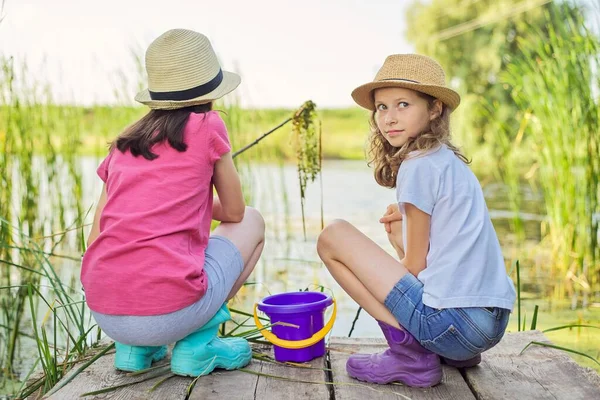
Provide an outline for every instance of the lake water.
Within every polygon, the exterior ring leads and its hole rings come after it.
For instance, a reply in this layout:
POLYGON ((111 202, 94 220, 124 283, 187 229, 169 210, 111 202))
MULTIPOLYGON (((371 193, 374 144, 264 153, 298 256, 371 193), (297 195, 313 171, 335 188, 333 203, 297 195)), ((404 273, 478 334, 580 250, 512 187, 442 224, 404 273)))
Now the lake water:
MULTIPOLYGON (((353 224, 389 252, 394 254, 382 226, 378 221, 388 205, 394 202, 394 191, 377 185, 372 176, 372 170, 361 161, 326 161, 323 166, 322 183, 319 178, 307 186, 305 206, 306 238, 303 233, 302 215, 296 166, 292 164, 284 165, 262 164, 239 168, 245 185, 252 198, 250 203, 263 214, 267 227, 264 253, 249 281, 254 284, 245 286, 230 306, 250 313, 256 301, 270 294, 309 288, 316 289, 320 284, 334 294, 338 302, 338 315, 331 335, 347 337, 358 308, 357 304, 339 288, 319 259, 316 250, 316 240, 321 228, 321 204, 325 223, 336 218, 343 218, 353 224)), ((508 210, 506 192, 503 186, 495 183, 484 183, 483 189, 491 216, 508 259, 512 259, 517 251, 514 246, 515 238, 510 232, 510 221, 514 214, 508 210)), ((525 200, 521 214, 525 227, 526 243, 537 243, 540 238, 539 222, 544 218, 541 212, 542 198, 524 186, 525 200)), ((99 160, 92 158, 83 158, 82 163, 84 206, 86 210, 96 202, 101 189, 101 181, 94 173, 99 160)), ((557 311, 557 302, 547 303, 536 298, 535 303, 541 305, 539 326, 571 323, 571 317, 555 317, 563 311, 557 311), (549 316, 544 324, 543 315, 549 316)), ((381 337, 381 332, 375 320, 362 311, 351 336, 362 337, 381 337)), ((584 351, 597 348, 598 337, 579 332, 576 338, 571 335, 571 341, 561 341, 562 336, 557 341, 564 345, 582 341, 577 347, 584 351)), ((78 262, 65 262, 57 265, 63 281, 78 284, 79 266, 78 262)), ((578 314, 580 321, 600 321, 598 310, 588 310, 578 314)), ((516 330, 515 313, 513 314, 510 330, 516 330)), ((531 315, 533 303, 527 303, 531 315)), ((528 282, 534 286, 541 282, 528 282)), ((87 220, 92 221, 93 211, 87 220)))
MULTIPOLYGON (((345 218, 390 253, 394 254, 379 219, 389 204, 395 201, 394 190, 380 187, 373 179, 372 170, 361 161, 328 161, 323 164, 322 183, 319 179, 308 186, 305 205, 306 239, 303 234, 297 173, 294 165, 281 166, 265 165, 253 166, 249 172, 242 170, 246 181, 250 182, 253 195, 252 204, 262 212, 267 225, 265 251, 250 280, 260 284, 244 287, 233 303, 236 308, 249 311, 256 300, 270 294, 320 286, 330 288, 338 302, 338 315, 331 335, 347 336, 357 313, 358 305, 340 289, 319 259, 316 250, 316 240, 321 229, 321 203, 325 223, 336 218, 345 218)), ((520 258, 523 295, 522 312, 529 330, 534 306, 539 305, 537 330, 570 324, 593 324, 598 326, 600 321, 600 304, 595 303, 592 307, 575 311, 570 310, 570 302, 544 299, 541 292, 551 281, 536 256, 535 247, 540 240, 540 223, 543 219, 543 198, 526 186, 522 186, 523 201, 519 215, 523 223, 524 239, 518 239, 511 231, 511 224, 514 214, 508 207, 507 191, 503 185, 491 182, 482 185, 490 214, 509 265, 520 258)), ((596 329, 557 330, 546 335, 556 344, 581 351, 596 357, 600 356, 600 330, 596 329)), ((358 337, 383 337, 376 321, 362 311, 351 335, 358 337)), ((581 356, 574 356, 578 362, 600 370, 599 365, 581 356)), ((515 307, 508 330, 517 331, 517 313, 515 307)))
MULTIPOLYGON (((268 165, 253 166, 248 176, 252 178, 253 205, 263 213, 267 224, 267 234, 264 256, 250 279, 261 284, 246 287, 239 297, 239 307, 250 310, 253 301, 271 293, 296 290, 316 285, 322 285, 332 290, 338 301, 338 317, 333 329, 333 335, 348 335, 358 307, 355 302, 339 288, 319 259, 316 250, 316 240, 321 228, 321 197, 325 224, 336 218, 343 218, 350 222, 390 253, 394 255, 382 225, 378 221, 388 205, 396 200, 394 190, 381 187, 373 179, 372 170, 361 161, 330 161, 323 164, 322 182, 318 180, 308 186, 305 205, 306 239, 303 234, 297 173, 294 165, 279 167, 268 165), (283 184, 286 191, 280 190, 283 184)), ((509 238, 509 221, 514 214, 506 209, 505 194, 501 185, 488 184, 483 189, 500 238, 509 238)), ((527 237, 532 241, 539 241, 539 221, 543 216, 537 213, 542 199, 529 192, 527 196, 527 208, 523 210, 527 237)), ((358 320, 352 336, 381 336, 380 330, 376 322, 364 312, 358 320)))
MULTIPOLYGON (((394 190, 381 187, 373 179, 372 170, 363 161, 325 161, 322 170, 322 183, 319 178, 307 186, 304 212, 305 216, 306 238, 303 233, 302 214, 296 165, 292 164, 281 165, 263 164, 249 166, 241 165, 240 170, 246 189, 251 195, 251 204, 263 214, 267 226, 264 253, 249 281, 257 283, 244 287, 231 306, 249 311, 255 301, 270 294, 321 286, 331 289, 338 301, 338 316, 333 331, 333 335, 347 335, 358 307, 335 283, 318 257, 316 250, 316 240, 321 228, 321 198, 324 223, 337 218, 346 219, 393 255, 393 250, 388 243, 386 234, 378 220, 389 204, 395 201, 394 190)), ((501 240, 510 238, 509 223, 514 214, 507 209, 506 194, 501 185, 491 183, 484 186, 484 191, 490 212, 501 240)), ((84 210, 94 204, 101 189, 101 181, 95 176, 96 158, 85 158, 82 165, 84 190, 84 210)), ((542 200, 533 193, 528 193, 522 216, 525 220, 527 238, 532 241, 539 241, 539 220, 544 217, 538 212, 542 200)), ((352 336, 375 336, 380 334, 377 322, 363 313, 352 336)), ((60 272, 65 278, 71 274, 78 273, 78 269, 66 268, 60 272)))

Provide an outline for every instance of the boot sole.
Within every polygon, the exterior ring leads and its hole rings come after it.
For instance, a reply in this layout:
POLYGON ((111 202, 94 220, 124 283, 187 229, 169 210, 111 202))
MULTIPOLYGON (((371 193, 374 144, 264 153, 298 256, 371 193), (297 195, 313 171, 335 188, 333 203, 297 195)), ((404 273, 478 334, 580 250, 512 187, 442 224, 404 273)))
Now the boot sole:
POLYGON ((445 360, 444 363, 451 367, 460 368, 471 368, 476 366, 480 364, 480 361, 476 362, 472 362, 466 363, 458 361, 445 360))
POLYGON ((440 357, 441 362, 446 364, 452 367, 459 368, 470 368, 480 364, 482 359, 480 354, 477 356, 472 358, 468 360, 459 361, 457 360, 453 360, 442 357, 440 357))
POLYGON ((175 358, 171 360, 171 371, 177 375, 194 377, 208 375, 217 368, 231 370, 242 368, 250 363, 252 356, 252 351, 250 351, 238 354, 235 358, 231 358, 219 356, 215 356, 209 359, 201 361, 191 358, 184 359, 180 358, 175 358))
POLYGON ((441 382, 442 378, 441 372, 439 373, 432 374, 425 379, 426 380, 418 378, 414 375, 408 374, 409 373, 403 374, 399 379, 398 374, 394 375, 378 375, 362 371, 360 375, 354 372, 351 368, 347 368, 348 375, 360 381, 379 384, 388 384, 394 382, 399 382, 405 385, 412 387, 426 388, 435 386, 441 382))

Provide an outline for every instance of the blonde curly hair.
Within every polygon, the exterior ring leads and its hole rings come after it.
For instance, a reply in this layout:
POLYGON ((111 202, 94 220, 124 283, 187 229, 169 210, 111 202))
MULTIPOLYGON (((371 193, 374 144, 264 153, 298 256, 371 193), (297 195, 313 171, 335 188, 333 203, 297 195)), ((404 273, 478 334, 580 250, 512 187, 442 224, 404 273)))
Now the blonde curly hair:
MULTIPOLYGON (((457 147, 452 144, 450 140, 450 128, 449 123, 451 110, 443 103, 441 115, 431 121, 428 130, 409 140, 400 148, 396 148, 389 143, 378 128, 375 119, 376 111, 371 112, 370 121, 371 132, 368 141, 368 166, 374 166, 374 175, 375 179, 379 185, 390 188, 395 188, 398 171, 403 161, 407 158, 409 153, 413 151, 427 151, 438 147, 443 144, 453 151, 457 157, 467 164, 472 162, 465 157, 457 147)), ((420 92, 415 92, 421 97, 427 101, 429 111, 433 108, 437 98, 420 92)))

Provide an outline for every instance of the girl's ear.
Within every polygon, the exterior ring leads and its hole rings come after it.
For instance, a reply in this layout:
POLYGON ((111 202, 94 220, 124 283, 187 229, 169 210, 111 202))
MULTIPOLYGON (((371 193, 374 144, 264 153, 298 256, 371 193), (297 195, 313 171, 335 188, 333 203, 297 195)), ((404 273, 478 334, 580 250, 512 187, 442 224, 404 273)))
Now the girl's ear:
POLYGON ((430 110, 430 121, 431 121, 441 116, 443 108, 443 105, 441 101, 437 99, 435 99, 432 106, 430 110))

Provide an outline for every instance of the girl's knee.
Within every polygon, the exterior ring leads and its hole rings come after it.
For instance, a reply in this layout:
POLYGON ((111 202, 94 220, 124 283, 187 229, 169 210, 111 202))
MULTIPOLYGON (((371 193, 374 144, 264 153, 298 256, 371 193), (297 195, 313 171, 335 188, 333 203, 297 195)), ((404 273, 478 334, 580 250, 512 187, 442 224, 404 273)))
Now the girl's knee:
POLYGON ((336 238, 341 237, 343 231, 353 226, 345 220, 341 219, 335 219, 325 227, 319 235, 317 242, 317 252, 321 257, 325 256, 328 251, 330 251, 336 238))
POLYGON ((319 237, 319 238, 324 237, 322 238, 335 237, 343 231, 348 229, 353 226, 347 221, 342 219, 335 219, 324 228, 319 237))
POLYGON ((263 217, 258 210, 252 207, 247 206, 245 209, 245 212, 243 221, 246 222, 254 228, 252 229, 257 231, 260 236, 264 239, 265 229, 265 222, 263 217))

